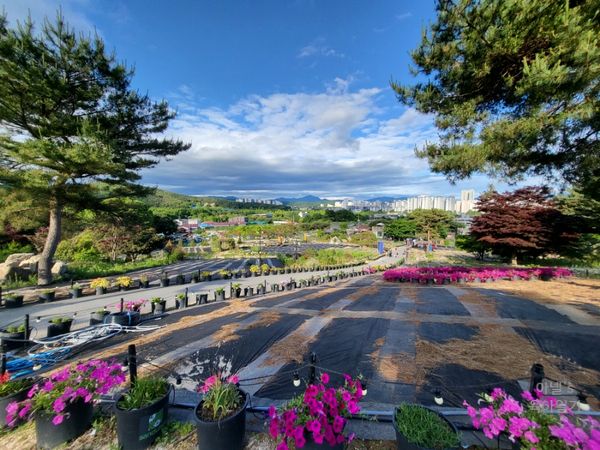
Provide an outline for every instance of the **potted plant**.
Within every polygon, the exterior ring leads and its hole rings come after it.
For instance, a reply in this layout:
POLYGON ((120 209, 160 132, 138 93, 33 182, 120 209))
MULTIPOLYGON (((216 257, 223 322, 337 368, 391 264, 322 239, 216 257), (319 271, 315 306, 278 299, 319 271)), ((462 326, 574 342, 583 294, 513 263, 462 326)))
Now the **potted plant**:
POLYGON ((192 272, 191 281, 194 283, 198 283, 200 279, 200 274, 198 272, 194 272, 193 274, 192 272))
POLYGON ((170 283, 170 281, 167 273, 166 272, 162 272, 160 280, 160 286, 163 287, 168 287, 170 283))
POLYGON ((68 366, 54 373, 44 382, 34 384, 27 394, 27 399, 20 402, 11 402, 7 408, 7 419, 9 426, 14 426, 19 418, 35 419, 36 435, 38 448, 47 449, 52 449, 81 435, 90 427, 93 413, 93 402, 126 380, 120 364, 110 363, 100 360, 92 360, 84 363, 68 366))
POLYGON ((41 291, 38 296, 40 302, 53 302, 55 299, 55 291, 52 289, 47 289, 41 291))
POLYGON ((147 275, 141 275, 139 278, 140 286, 143 288, 149 288, 149 279, 147 275))
POLYGON ((232 293, 235 298, 239 298, 241 297, 241 293, 242 291, 240 283, 234 283, 231 288, 231 291, 232 293))
POLYGON ((93 279, 90 283, 90 288, 95 289, 96 296, 97 295, 102 295, 106 293, 108 288, 109 288, 110 284, 109 280, 105 278, 95 278, 97 279, 93 279))
POLYGON ((257 289, 257 295, 264 295, 266 292, 266 285, 263 283, 262 283, 258 285, 256 289, 257 289))
POLYGON ((422 405, 402 403, 394 411, 393 421, 398 449, 416 450, 431 449, 441 450, 458 448, 460 444, 460 437, 455 426, 439 413, 422 405))
POLYGON ((138 299, 140 300, 129 301, 124 304, 126 311, 133 312, 137 312, 139 313, 144 305, 145 305, 147 301, 143 299, 138 299))
POLYGON ((219 271, 220 276, 221 274, 222 279, 227 279, 231 278, 231 273, 229 270, 223 269, 219 271))
POLYGON ((89 322, 90 326, 93 325, 104 323, 105 318, 109 313, 110 312, 105 309, 100 309, 102 310, 98 310, 91 313, 89 322))
POLYGON ((195 409, 194 417, 196 424, 197 432, 198 448, 216 450, 241 450, 243 445, 246 417, 246 409, 249 399, 249 395, 237 387, 239 380, 236 374, 225 379, 219 374, 207 378, 200 390, 204 396, 195 409))
POLYGON ((260 269, 258 265, 251 265, 249 270, 252 275, 256 277, 257 276, 259 275, 260 269))
POLYGON ((180 273, 176 275, 176 281, 175 279, 176 284, 185 284, 185 276, 182 274, 180 273))
POLYGON ((151 304, 152 312, 156 314, 163 314, 166 310, 166 300, 160 297, 155 297, 151 299, 151 304))
POLYGON ((7 294, 7 295, 3 297, 4 302, 4 306, 7 308, 17 308, 23 306, 23 301, 24 297, 23 295, 11 294, 7 294))
POLYGON ((68 333, 69 333, 72 325, 73 319, 69 317, 54 317, 49 320, 49 323, 47 329, 47 337, 53 337, 68 333))
POLYGON ((140 377, 135 380, 128 391, 121 395, 115 404, 114 413, 115 411, 118 442, 123 450, 140 450, 145 449, 153 443, 161 431, 163 425, 167 423, 168 415, 168 400, 173 388, 165 379, 154 377, 140 377))
POLYGON ((345 381, 344 386, 335 388, 329 385, 329 374, 323 373, 319 383, 307 385, 304 393, 294 398, 288 403, 278 410, 272 405, 269 410, 269 432, 271 437, 279 442, 279 448, 288 448, 288 444, 294 443, 297 448, 311 449, 330 448, 340 450, 353 439, 353 435, 345 436, 344 429, 348 418, 360 412, 359 402, 364 394, 359 380, 354 380, 348 375, 344 375, 345 381))
POLYGON ((234 273, 234 278, 238 279, 241 278, 242 275, 241 270, 240 272, 239 270, 234 273))
POLYGON ((215 301, 224 300, 225 300, 225 292, 224 288, 218 288, 216 289, 215 290, 215 301))
POLYGON ((263 275, 269 275, 270 271, 270 267, 268 264, 264 263, 260 266, 260 269, 263 275))
POLYGON ((202 271, 200 275, 201 277, 200 281, 211 281, 211 272, 207 271, 202 271))
POLYGON ((188 299, 186 294, 184 293, 180 293, 175 296, 175 299, 176 309, 186 308, 188 306, 187 301, 188 299))
POLYGON ((127 276, 121 276, 116 279, 115 283, 119 288, 119 290, 124 291, 129 289, 133 287, 133 280, 131 277, 127 276))
POLYGON ((6 418, 7 414, 6 407, 13 402, 20 402, 26 399, 27 393, 35 381, 30 378, 26 378, 12 379, 8 371, 7 371, 0 375, 0 429, 8 425, 6 418))
POLYGON ((254 295, 254 288, 252 287, 248 287, 244 288, 244 296, 246 297, 250 297, 254 295))
POLYGON ((7 350, 11 350, 23 347, 24 342, 25 338, 25 328, 24 324, 20 324, 22 325, 16 326, 12 325, 0 330, 0 345, 7 350))

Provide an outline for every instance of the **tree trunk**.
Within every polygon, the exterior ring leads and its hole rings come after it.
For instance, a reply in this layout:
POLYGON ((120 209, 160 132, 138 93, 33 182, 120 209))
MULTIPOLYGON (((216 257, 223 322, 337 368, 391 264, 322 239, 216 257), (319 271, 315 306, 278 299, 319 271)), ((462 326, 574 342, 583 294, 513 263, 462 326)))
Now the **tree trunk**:
POLYGON ((55 200, 51 205, 49 215, 49 222, 48 233, 38 266, 38 286, 44 286, 50 284, 52 281, 52 275, 51 271, 53 258, 61 236, 62 207, 55 200))

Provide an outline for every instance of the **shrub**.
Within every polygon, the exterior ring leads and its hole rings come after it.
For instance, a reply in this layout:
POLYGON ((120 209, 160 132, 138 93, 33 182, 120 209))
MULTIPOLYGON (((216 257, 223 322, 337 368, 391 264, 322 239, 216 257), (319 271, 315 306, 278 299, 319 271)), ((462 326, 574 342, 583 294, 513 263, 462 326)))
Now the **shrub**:
POLYGON ((90 287, 93 289, 99 288, 103 288, 105 289, 109 288, 110 284, 109 280, 105 278, 96 278, 90 282, 90 287))
POLYGON ((32 244, 24 244, 13 241, 8 243, 0 246, 0 263, 4 262, 9 255, 17 253, 30 253, 34 251, 32 244))

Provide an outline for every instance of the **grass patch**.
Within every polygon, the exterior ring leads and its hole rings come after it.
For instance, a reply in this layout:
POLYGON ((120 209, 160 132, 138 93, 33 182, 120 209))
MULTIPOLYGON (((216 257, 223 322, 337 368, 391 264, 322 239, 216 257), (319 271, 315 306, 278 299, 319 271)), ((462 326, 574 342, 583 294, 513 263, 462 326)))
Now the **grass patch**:
POLYGON ((295 260, 292 256, 279 254, 280 261, 286 266, 308 267, 332 265, 353 264, 357 264, 371 260, 379 255, 376 249, 359 248, 351 249, 339 249, 330 248, 317 250, 311 249, 307 250, 295 260))
POLYGON ((458 447, 460 443, 460 436, 436 413, 419 405, 415 405, 403 403, 399 407, 395 417, 398 430, 409 442, 425 448, 434 449, 445 449, 458 447))
POLYGON ((192 422, 182 422, 174 421, 166 424, 161 431, 161 432, 156 441, 156 445, 161 446, 166 446, 177 443, 185 438, 195 432, 196 428, 192 422))
POLYGON ((69 275, 73 280, 94 278, 107 276, 123 274, 131 271, 152 268, 167 265, 175 262, 167 258, 149 258, 140 261, 128 262, 115 262, 115 263, 104 261, 78 261, 69 263, 69 275))

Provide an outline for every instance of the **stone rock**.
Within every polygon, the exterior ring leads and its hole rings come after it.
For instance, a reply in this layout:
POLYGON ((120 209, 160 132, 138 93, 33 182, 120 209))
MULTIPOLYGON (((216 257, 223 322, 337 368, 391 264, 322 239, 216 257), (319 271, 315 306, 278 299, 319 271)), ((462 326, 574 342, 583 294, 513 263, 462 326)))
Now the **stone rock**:
POLYGON ((16 253, 8 256, 5 261, 4 264, 8 265, 19 266, 19 264, 23 261, 28 259, 34 256, 34 253, 16 253))
POLYGON ((37 273, 38 267, 39 262, 41 258, 40 254, 32 256, 32 257, 22 261, 19 263, 19 267, 25 270, 27 270, 31 273, 37 273))
POLYGON ((14 263, 8 264, 4 263, 0 265, 0 282, 11 280, 19 279, 26 280, 31 273, 30 272, 19 267, 14 263))
POLYGON ((61 276, 65 275, 68 269, 67 265, 65 262, 61 261, 56 261, 53 265, 51 269, 51 273, 53 277, 61 276))

